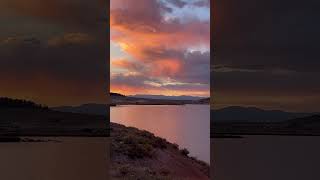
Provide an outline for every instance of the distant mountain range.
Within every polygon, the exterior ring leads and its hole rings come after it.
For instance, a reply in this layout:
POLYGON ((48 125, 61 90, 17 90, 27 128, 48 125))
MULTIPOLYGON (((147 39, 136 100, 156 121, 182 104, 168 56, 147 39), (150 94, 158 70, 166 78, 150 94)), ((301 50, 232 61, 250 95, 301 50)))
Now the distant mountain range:
POLYGON ((234 106, 221 109, 211 111, 211 137, 220 137, 232 135, 315 135, 320 136, 320 113, 300 113, 288 112, 276 110, 264 110, 256 108, 248 107, 250 108, 234 106))
POLYGON ((133 95, 128 97, 143 98, 147 99, 168 100, 197 100, 204 99, 204 97, 190 96, 172 96, 156 95, 150 95, 140 94, 136 94, 138 95, 133 95))
MULTIPOLYGON (((277 110, 265 110, 253 107, 230 106, 225 108, 215 110, 211 110, 211 120, 213 123, 218 122, 233 122, 238 123, 245 122, 283 122, 289 120, 300 118, 309 117, 318 113, 306 113, 288 112, 277 110)), ((115 103, 119 102, 119 104, 149 104, 153 103, 155 104, 168 103, 175 104, 179 105, 179 103, 190 103, 194 102, 199 103, 209 103, 209 98, 205 99, 201 99, 197 101, 191 101, 181 100, 177 101, 167 100, 158 100, 154 101, 152 98, 150 103, 149 99, 130 97, 119 94, 114 93, 110 96, 113 98, 113 102, 115 103)), ((91 104, 85 104, 77 106, 68 106, 52 107, 51 109, 58 111, 67 112, 87 114, 104 115, 109 115, 109 107, 105 104, 91 104)))
POLYGON ((50 109, 63 112, 79 113, 84 114, 90 114, 99 115, 108 116, 109 114, 109 107, 105 104, 96 104, 92 103, 90 104, 85 104, 77 106, 67 106, 53 107, 50 109))
POLYGON ((319 129, 320 127, 320 114, 315 114, 317 115, 312 115, 310 116, 297 118, 286 121, 287 124, 289 124, 289 127, 292 128, 307 128, 308 130, 319 129))
POLYGON ((114 105, 165 105, 174 105, 195 104, 209 104, 210 98, 206 98, 189 96, 172 96, 152 95, 143 95, 127 96, 120 94, 111 92, 110 94, 111 100, 111 104, 114 105))
POLYGON ((225 108, 215 110, 211 110, 211 118, 212 122, 278 122, 298 118, 309 116, 316 114, 317 113, 304 113, 288 112, 277 110, 265 110, 253 107, 230 106, 225 108))
MULTIPOLYGON (((99 105, 87 104, 77 108, 73 107, 47 108, 49 107, 37 104, 31 101, 7 98, 0 98, 0 115, 1 119, 0 124, 0 142, 3 142, 3 136, 109 136, 109 129, 108 131, 109 122, 107 118, 110 114, 102 113, 103 108, 99 105)), ((110 109, 104 106, 105 111, 110 109)))
MULTIPOLYGON (((183 96, 180 100, 176 100, 172 97, 168 97, 168 99, 153 99, 145 97, 145 98, 134 96, 127 96, 117 93, 110 93, 111 101, 111 106, 120 105, 174 105, 195 104, 209 104, 210 98, 203 98, 197 97, 197 99, 195 100, 183 100, 181 99, 186 98, 190 96, 183 96)), ((109 107, 105 104, 100 104, 88 103, 90 104, 85 104, 77 106, 67 106, 51 107, 50 109, 63 112, 79 113, 84 114, 106 115, 110 114, 109 113, 109 107)), ((157 95, 154 96, 158 97, 157 95)))
POLYGON ((115 93, 111 92, 110 95, 110 97, 125 97, 127 96, 117 93, 115 93))

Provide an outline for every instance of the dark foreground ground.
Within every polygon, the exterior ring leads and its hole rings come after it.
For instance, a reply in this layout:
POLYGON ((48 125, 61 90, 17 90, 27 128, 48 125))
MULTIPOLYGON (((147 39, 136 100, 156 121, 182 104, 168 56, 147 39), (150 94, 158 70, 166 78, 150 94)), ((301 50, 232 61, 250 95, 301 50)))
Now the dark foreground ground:
POLYGON ((107 128, 109 123, 108 116, 83 114, 66 112, 61 112, 48 109, 24 108, 0 108, 0 142, 2 137, 13 136, 93 136, 91 137, 109 136, 109 129, 107 128))
POLYGON ((21 137, 21 142, 0 142, 0 160, 1 180, 109 180, 108 171, 109 147, 110 138, 106 137, 21 137))
POLYGON ((279 122, 214 122, 214 120, 211 121, 211 137, 220 137, 232 135, 281 135, 304 136, 320 136, 320 115, 313 115, 310 116, 281 121, 279 122))
POLYGON ((134 180, 141 179, 139 180, 162 179, 184 179, 205 180, 209 179, 210 167, 205 163, 194 158, 188 156, 188 151, 185 149, 179 149, 178 145, 172 144, 161 138, 157 137, 146 131, 142 131, 135 128, 130 128, 117 124, 111 123, 111 163, 110 174, 112 179, 130 179, 134 180))
MULTIPOLYGON (((61 112, 54 110, 44 108, 0 108, 0 143, 3 148, 11 148, 18 153, 19 157, 14 161, 24 161, 27 157, 18 150, 30 147, 46 147, 66 145, 66 137, 74 138, 105 137, 110 137, 111 132, 111 168, 109 168, 111 179, 130 179, 134 180, 138 179, 142 180, 157 179, 186 179, 205 180, 209 179, 209 174, 210 168, 208 164, 188 156, 189 152, 185 149, 179 149, 178 145, 169 143, 164 139, 157 137, 146 131, 142 131, 135 128, 130 128, 117 124, 111 123, 109 128, 109 123, 107 116, 69 112, 61 112), (49 137, 44 139, 34 138, 41 137, 49 137)), ((70 151, 78 152, 80 150, 73 146, 74 140, 67 142, 67 146, 71 145, 70 151)), ((33 169, 24 173, 30 173, 35 177, 37 174, 37 169, 33 169)), ((16 153, 11 154, 9 149, 5 156, 16 158, 16 153)), ((103 142, 99 141, 99 146, 107 147, 110 142, 105 141, 105 146, 103 142)), ((105 150, 105 154, 100 155, 102 159, 109 157, 109 153, 105 150)), ((61 168, 61 171, 68 171, 73 166, 61 168)), ((78 140, 84 144, 92 140, 87 139, 83 140, 78 140)), ((7 173, 7 177, 17 177, 11 173, 7 173)), ((38 164, 39 169, 49 170, 38 164)), ((50 167, 50 173, 56 170, 50 167)), ((38 152, 30 150, 30 154, 38 152)), ((77 177, 73 172, 72 177, 77 177)), ((89 153, 88 157, 94 155, 89 153)), ((8 167, 7 170, 14 170, 8 167)), ((50 153, 50 148, 46 152, 50 153)), ((21 166, 21 170, 26 166, 21 166)), ((63 177, 63 172, 59 176, 63 177)), ((105 172, 109 171, 106 167, 105 172)), ((89 165, 83 165, 85 168, 89 165)), ((103 175, 103 172, 98 172, 103 175)))
POLYGON ((319 170, 320 162, 320 137, 316 136, 298 136, 254 135, 249 135, 242 138, 211 138, 211 177, 215 180, 299 180, 303 179, 308 180, 320 180, 320 174, 319 170))

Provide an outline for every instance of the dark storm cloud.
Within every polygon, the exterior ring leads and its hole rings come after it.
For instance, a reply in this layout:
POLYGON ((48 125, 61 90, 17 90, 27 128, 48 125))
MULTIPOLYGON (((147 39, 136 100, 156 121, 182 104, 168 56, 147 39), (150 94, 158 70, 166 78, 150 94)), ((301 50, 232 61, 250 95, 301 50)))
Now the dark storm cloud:
POLYGON ((76 104, 91 102, 105 102, 105 95, 107 91, 108 76, 107 63, 107 32, 106 30, 107 2, 99 0, 94 1, 74 0, 50 0, 46 1, 34 0, 27 1, 17 0, 4 0, 0 2, 0 13, 1 17, 0 21, 6 21, 10 20, 10 23, 2 23, 0 27, 5 26, 6 31, 0 33, 0 81, 1 85, 0 96, 8 96, 20 98, 28 97, 30 99, 36 100, 40 103, 51 105, 76 104), (24 31, 24 24, 28 24, 28 31, 24 31))
MULTIPOLYGON (((14 37, 0 41, 0 68, 1 84, 6 84, 6 88, 13 90, 10 86, 15 87, 15 91, 29 91, 31 88, 35 96, 41 95, 37 91, 46 89, 47 93, 55 93, 60 95, 59 99, 69 101, 68 103, 78 102, 81 97, 71 100, 66 97, 76 94, 81 94, 87 96, 92 96, 94 100, 98 96, 102 97, 106 87, 107 71, 106 66, 105 47, 99 44, 94 40, 87 40, 82 37, 75 38, 76 35, 62 35, 54 40, 41 40, 33 37, 27 38, 14 37), (45 83, 34 80, 40 78, 44 79, 45 83), (8 78, 12 80, 10 83, 7 82, 8 78), (28 82, 27 86, 22 82, 28 82), (73 89, 73 91, 68 90, 73 89)), ((5 88, 1 88, 1 96, 12 93, 7 91, 3 92, 5 88)), ((51 103, 49 102, 41 102, 44 103, 51 103)))
POLYGON ((193 52, 189 52, 185 54, 183 59, 184 65, 183 70, 182 72, 178 74, 176 78, 184 82, 188 82, 189 83, 193 82, 198 83, 205 84, 209 85, 210 83, 210 52, 205 52, 195 51, 193 52))
POLYGON ((271 71, 257 71, 249 72, 251 71, 243 72, 245 71, 222 72, 214 72, 214 90, 220 92, 227 92, 231 94, 246 95, 248 96, 253 95, 270 95, 268 96, 277 95, 298 95, 296 96, 315 94, 319 94, 320 90, 320 86, 317 85, 318 78, 320 75, 320 73, 314 72, 307 73, 289 72, 278 70, 271 71))
POLYGON ((116 74, 111 77, 111 84, 115 86, 123 85, 124 84, 131 87, 138 88, 142 87, 145 88, 150 88, 151 86, 143 83, 146 81, 156 81, 156 80, 151 78, 147 76, 142 75, 126 76, 122 74, 116 74))
POLYGON ((95 42, 81 42, 81 40, 77 41, 74 39, 72 40, 76 42, 69 42, 73 39, 66 40, 60 44, 48 44, 48 41, 44 41, 34 38, 27 38, 23 39, 16 38, 9 40, 4 40, 4 42, 0 43, 1 50, 0 51, 0 74, 5 73, 11 73, 22 78, 34 74, 44 74, 62 79, 92 79, 95 77, 103 77, 105 67, 101 66, 101 59, 104 58, 104 48, 97 47, 95 42))
POLYGON ((316 1, 307 1, 303 2, 293 0, 287 1, 263 0, 261 1, 247 0, 242 1, 230 0, 223 1, 219 0, 214 3, 215 23, 215 33, 216 55, 218 56, 215 60, 214 64, 240 68, 258 69, 265 68, 269 69, 274 67, 299 71, 316 71, 320 65, 319 56, 317 51, 320 38, 318 34, 320 30, 320 24, 317 22, 320 16, 320 12, 315 8, 319 7, 320 3, 316 1))
MULTIPOLYGON (((320 86, 317 79, 319 77, 320 59, 318 47, 320 40, 320 24, 317 22, 320 17, 320 12, 318 9, 320 2, 309 0, 305 1, 289 0, 278 1, 274 0, 263 0, 259 1, 251 0, 215 0, 213 6, 214 19, 213 22, 214 27, 213 31, 214 35, 214 59, 211 67, 213 91, 217 94, 224 94, 224 97, 215 97, 218 99, 227 99, 232 96, 235 100, 229 99, 230 106, 237 98, 250 99, 255 98, 256 104, 262 105, 268 101, 261 96, 267 96, 274 99, 288 96, 298 99, 300 104, 291 105, 289 99, 281 101, 283 108, 294 109, 300 108, 305 110, 309 108, 314 110, 316 100, 302 108, 305 97, 313 97, 313 99, 320 99, 320 86)), ((276 103, 271 105, 277 106, 276 103)))
POLYGON ((31 17, 42 22, 48 23, 62 24, 66 27, 75 27, 83 29, 87 29, 96 28, 105 20, 107 13, 107 5, 105 1, 101 0, 96 0, 89 3, 88 1, 84 0, 44 0, 30 0, 26 1, 22 0, 1 0, 0 5, 1 14, 12 16, 31 17))

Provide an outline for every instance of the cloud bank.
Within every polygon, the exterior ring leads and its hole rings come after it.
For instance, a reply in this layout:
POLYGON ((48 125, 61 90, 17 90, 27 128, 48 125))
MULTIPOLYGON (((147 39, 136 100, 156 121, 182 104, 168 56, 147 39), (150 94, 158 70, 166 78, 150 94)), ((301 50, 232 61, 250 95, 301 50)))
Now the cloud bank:
POLYGON ((260 1, 248 0, 239 1, 235 0, 229 0, 227 1, 214 1, 213 9, 214 17, 214 31, 215 56, 211 67, 212 73, 212 83, 215 102, 218 107, 233 105, 256 106, 271 109, 281 109, 295 111, 320 111, 317 105, 320 99, 320 87, 316 77, 320 76, 319 71, 320 65, 318 49, 320 24, 316 23, 320 16, 320 12, 315 9, 320 5, 318 1, 309 1, 301 3, 300 1, 292 0, 277 1, 273 0, 264 0, 260 1))
MULTIPOLYGON (((144 93, 151 94, 180 95, 185 94, 209 96, 210 58, 210 18, 203 20, 193 17, 176 17, 171 14, 185 7, 196 7, 193 3, 181 0, 176 1, 141 0, 137 3, 129 0, 111 0, 110 22, 111 28, 111 42, 117 45, 127 57, 111 59, 111 90, 128 94, 140 94, 144 93)), ((203 11, 209 11, 209 8, 203 8, 203 11)))
POLYGON ((71 105, 92 102, 101 102, 105 103, 106 89, 108 81, 107 68, 107 62, 106 21, 105 23, 107 5, 106 2, 98 0, 97 1, 71 0, 66 1, 60 0, 48 0, 44 1, 36 0, 25 1, 19 0, 4 0, 0 2, 0 12, 1 16, 0 21, 9 23, 2 23, 3 29, 0 33, 0 96, 5 96, 28 99, 52 106, 59 105, 71 105))

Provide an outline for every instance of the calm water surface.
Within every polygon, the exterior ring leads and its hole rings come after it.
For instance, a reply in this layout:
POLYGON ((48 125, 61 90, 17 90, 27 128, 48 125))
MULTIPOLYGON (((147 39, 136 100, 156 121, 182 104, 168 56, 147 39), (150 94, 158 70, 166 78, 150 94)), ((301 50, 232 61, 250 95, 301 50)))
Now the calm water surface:
POLYGON ((45 137, 43 139, 53 139, 60 142, 34 142, 0 143, 0 173, 1 171, 0 179, 7 180, 71 180, 108 179, 108 168, 107 159, 109 159, 109 154, 108 150, 109 140, 108 138, 83 138, 57 137, 59 138, 45 137))
POLYGON ((110 112, 111 121, 117 123, 149 131, 156 135, 166 139, 172 143, 177 143, 182 148, 186 148, 190 151, 190 155, 195 157, 208 163, 210 163, 210 112, 209 105, 184 105, 180 106, 164 105, 127 105, 123 106, 111 107, 111 114, 110 112))
POLYGON ((319 169, 320 165, 320 137, 314 136, 277 136, 265 135, 263 136, 246 136, 240 139, 236 138, 232 139, 221 139, 217 138, 211 139, 212 160, 213 166, 212 171, 214 179, 219 180, 290 180, 320 180, 320 173, 319 169))

